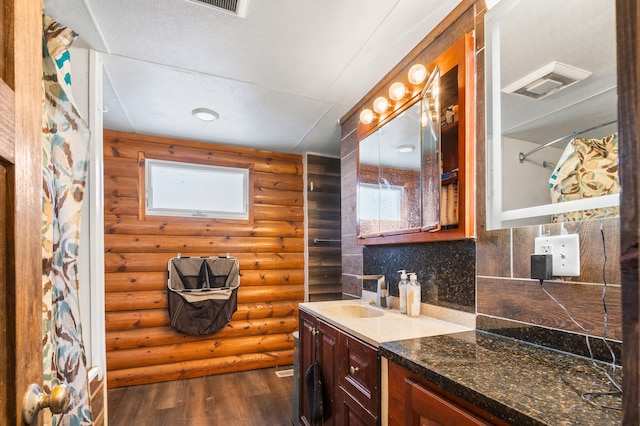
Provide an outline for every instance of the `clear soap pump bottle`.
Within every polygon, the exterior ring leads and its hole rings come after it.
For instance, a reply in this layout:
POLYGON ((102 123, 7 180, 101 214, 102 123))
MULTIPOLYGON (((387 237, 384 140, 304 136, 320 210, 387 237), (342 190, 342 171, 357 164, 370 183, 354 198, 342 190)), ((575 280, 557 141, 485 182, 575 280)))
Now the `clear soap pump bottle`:
POLYGON ((407 313, 407 292, 408 284, 406 270, 400 270, 399 273, 401 273, 401 277, 400 281, 398 285, 399 293, 399 312, 405 314, 407 313))
POLYGON ((417 277, 416 273, 410 273, 409 278, 410 280, 406 290, 407 296, 407 315, 411 317, 416 317, 420 315, 421 297, 421 289, 420 285, 417 281, 417 277))

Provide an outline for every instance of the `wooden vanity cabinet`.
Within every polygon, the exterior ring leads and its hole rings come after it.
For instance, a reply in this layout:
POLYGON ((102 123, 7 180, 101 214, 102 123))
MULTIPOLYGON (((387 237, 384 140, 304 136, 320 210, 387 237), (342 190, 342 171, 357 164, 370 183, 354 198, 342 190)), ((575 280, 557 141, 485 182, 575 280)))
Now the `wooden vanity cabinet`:
POLYGON ((361 424, 372 425, 379 424, 380 400, 380 363, 377 349, 341 332, 342 342, 341 341, 342 361, 340 378, 342 419, 342 425, 357 425, 361 424))
POLYGON ((380 401, 380 369, 377 349, 348 335, 329 324, 303 311, 299 311, 299 357, 300 377, 299 390, 300 424, 305 425, 314 425, 311 419, 311 407, 304 377, 305 373, 316 359, 322 372, 323 388, 324 418, 318 425, 379 425, 380 401))
POLYGON ((316 359, 322 372, 323 390, 324 418, 320 425, 336 425, 341 424, 337 419, 337 410, 339 406, 337 394, 339 378, 339 370, 338 366, 340 358, 339 347, 340 331, 328 324, 303 311, 299 311, 299 358, 300 378, 299 389, 300 425, 315 425, 311 417, 311 407, 309 403, 309 395, 305 381, 305 373, 316 359))
POLYGON ((388 422, 389 426, 421 425, 452 425, 463 426, 492 425, 507 426, 504 422, 453 395, 448 394, 441 389, 395 363, 389 362, 388 376, 389 398, 389 417, 388 422))

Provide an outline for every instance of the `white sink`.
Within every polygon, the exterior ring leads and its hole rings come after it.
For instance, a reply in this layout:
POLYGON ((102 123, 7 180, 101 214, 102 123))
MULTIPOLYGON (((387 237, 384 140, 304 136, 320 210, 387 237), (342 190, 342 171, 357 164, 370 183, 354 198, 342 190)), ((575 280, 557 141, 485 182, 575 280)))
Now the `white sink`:
POLYGON ((377 347, 383 342, 452 333, 471 330, 471 328, 431 317, 422 315, 412 318, 404 314, 400 314, 397 309, 384 309, 370 304, 368 300, 339 300, 337 301, 327 301, 300 303, 300 309, 316 317, 320 318, 347 333, 377 347))
POLYGON ((373 318, 383 316, 384 312, 380 309, 360 304, 338 304, 340 305, 326 306, 321 310, 327 314, 338 317, 353 318, 373 318))

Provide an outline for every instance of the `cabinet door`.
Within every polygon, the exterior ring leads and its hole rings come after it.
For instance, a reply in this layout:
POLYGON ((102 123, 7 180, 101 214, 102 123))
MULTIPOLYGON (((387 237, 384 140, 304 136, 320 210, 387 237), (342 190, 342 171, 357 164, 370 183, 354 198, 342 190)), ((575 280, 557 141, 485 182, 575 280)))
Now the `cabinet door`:
POLYGON ((321 367, 323 383, 323 390, 324 418, 323 425, 328 425, 341 424, 338 420, 340 407, 337 395, 339 374, 338 376, 339 352, 339 337, 342 332, 318 319, 317 326, 318 334, 316 335, 317 353, 316 357, 321 367))
POLYGON ((490 423, 486 422, 424 387, 418 383, 408 378, 405 378, 405 405, 406 425, 430 426, 449 425, 465 426, 470 425, 490 425, 490 423))
POLYGON ((378 416, 375 416, 363 407, 349 394, 342 389, 340 403, 340 420, 339 424, 347 426, 374 426, 379 424, 378 420, 378 416))
POLYGON ((304 378, 305 373, 314 361, 316 348, 315 340, 316 330, 316 318, 302 311, 299 311, 299 346, 298 350, 299 364, 299 404, 300 422, 304 425, 311 425, 311 408, 309 402, 309 398, 304 378))
POLYGON ((331 426, 338 423, 339 405, 337 396, 338 384, 338 372, 340 332, 335 328, 300 310, 299 319, 299 365, 300 371, 299 394, 300 422, 304 425, 310 425, 314 424, 311 420, 311 406, 309 402, 309 396, 304 377, 307 370, 316 359, 321 367, 323 387, 323 407, 324 417, 321 424, 331 426))
POLYGON ((343 334, 343 349, 344 353, 341 365, 340 378, 341 378, 340 385, 356 400, 377 417, 379 410, 380 375, 379 370, 379 363, 377 349, 364 343, 343 334))

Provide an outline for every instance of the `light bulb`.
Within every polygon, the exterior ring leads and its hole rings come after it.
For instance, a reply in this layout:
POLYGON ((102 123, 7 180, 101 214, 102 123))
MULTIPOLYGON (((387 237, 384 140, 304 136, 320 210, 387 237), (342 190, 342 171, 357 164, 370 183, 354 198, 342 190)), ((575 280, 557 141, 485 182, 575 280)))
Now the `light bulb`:
POLYGON ((372 123, 375 117, 374 112, 369 109, 364 109, 360 114, 360 121, 364 124, 368 124, 372 123))
POLYGON ((390 86, 389 91, 389 96, 392 100, 397 101, 401 100, 403 98, 407 95, 408 90, 403 83, 399 82, 395 82, 390 86))
POLYGON ((423 128, 429 124, 429 119, 428 115, 426 111, 423 111, 421 115, 421 124, 423 128))
POLYGON ((384 97, 379 97, 374 100, 373 104, 373 108, 375 112, 380 113, 386 112, 389 106, 389 101, 384 97))
POLYGON ((415 64, 409 69, 408 76, 409 81, 413 84, 416 85, 420 84, 426 80, 427 76, 427 70, 425 66, 421 64, 415 64))

